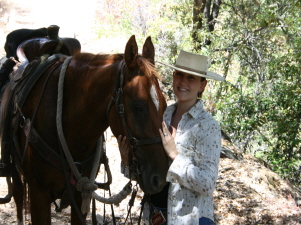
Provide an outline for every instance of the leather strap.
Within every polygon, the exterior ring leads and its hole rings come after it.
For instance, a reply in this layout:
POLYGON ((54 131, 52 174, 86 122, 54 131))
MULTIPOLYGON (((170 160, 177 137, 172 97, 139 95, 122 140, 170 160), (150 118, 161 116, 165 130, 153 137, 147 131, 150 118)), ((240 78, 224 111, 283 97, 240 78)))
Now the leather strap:
POLYGON ((40 77, 43 73, 45 71, 55 63, 59 58, 63 56, 64 55, 58 54, 54 55, 53 55, 48 58, 36 69, 34 73, 30 75, 30 77, 23 88, 22 89, 18 96, 18 104, 19 108, 22 108, 25 101, 30 91, 40 77))
POLYGON ((148 145, 161 143, 162 142, 161 137, 153 138, 146 139, 142 139, 138 140, 133 137, 131 140, 131 144, 134 146, 148 145))
MULTIPOLYGON (((27 119, 26 119, 23 126, 24 134, 28 137, 30 142, 40 155, 47 161, 55 167, 60 170, 63 171, 63 166, 60 155, 51 148, 42 138, 34 128, 32 125, 29 133, 30 121, 31 120, 27 119)), ((87 171, 92 168, 94 160, 94 153, 85 160, 80 162, 75 162, 75 163, 79 168, 81 172, 82 173, 87 171)))

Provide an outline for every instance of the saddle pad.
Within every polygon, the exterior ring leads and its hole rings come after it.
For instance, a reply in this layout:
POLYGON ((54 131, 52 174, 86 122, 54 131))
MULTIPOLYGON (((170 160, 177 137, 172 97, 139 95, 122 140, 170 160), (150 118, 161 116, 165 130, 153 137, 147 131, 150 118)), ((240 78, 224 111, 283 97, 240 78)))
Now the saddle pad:
MULTIPOLYGON (((62 55, 53 55, 39 65, 32 65, 28 70, 25 68, 20 68, 20 72, 24 72, 26 76, 30 76, 22 89, 23 80, 21 79, 11 81, 5 86, 1 97, 0 112, 0 138, 1 152, 0 167, 2 167, 3 173, 10 164, 10 157, 12 150, 14 144, 12 139, 14 127, 20 125, 14 123, 14 111, 15 113, 14 104, 14 98, 17 91, 21 88, 21 92, 19 93, 18 100, 19 105, 21 108, 27 96, 31 89, 43 72, 55 63, 62 55), (33 73, 30 75, 31 71, 33 73)), ((16 71, 16 76, 18 75, 18 71, 16 71)), ((38 60, 37 64, 41 63, 38 60)))

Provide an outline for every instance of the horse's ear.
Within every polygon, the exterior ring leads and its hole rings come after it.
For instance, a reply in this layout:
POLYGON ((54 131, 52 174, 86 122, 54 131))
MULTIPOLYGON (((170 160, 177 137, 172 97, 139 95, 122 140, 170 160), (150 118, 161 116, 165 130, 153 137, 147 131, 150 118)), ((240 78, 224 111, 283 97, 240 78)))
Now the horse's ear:
POLYGON ((124 55, 126 64, 129 68, 131 68, 135 67, 137 61, 138 53, 138 46, 136 42, 135 35, 132 35, 128 41, 126 45, 125 51, 124 55))
POLYGON ((155 52, 154 46, 152 42, 150 35, 146 40, 143 46, 142 55, 143 57, 147 59, 153 64, 154 64, 155 52))

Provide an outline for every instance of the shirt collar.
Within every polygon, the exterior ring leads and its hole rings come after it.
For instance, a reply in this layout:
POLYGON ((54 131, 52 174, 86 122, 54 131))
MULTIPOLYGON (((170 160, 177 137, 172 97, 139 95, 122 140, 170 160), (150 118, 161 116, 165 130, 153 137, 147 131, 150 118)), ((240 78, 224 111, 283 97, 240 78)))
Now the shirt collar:
MULTIPOLYGON (((192 118, 196 118, 201 116, 205 111, 203 107, 203 103, 202 99, 198 99, 200 100, 197 100, 196 104, 186 113, 184 114, 187 114, 191 116, 192 118)), ((177 104, 177 102, 171 105, 167 108, 167 111, 169 115, 173 115, 171 114, 176 110, 177 104)))

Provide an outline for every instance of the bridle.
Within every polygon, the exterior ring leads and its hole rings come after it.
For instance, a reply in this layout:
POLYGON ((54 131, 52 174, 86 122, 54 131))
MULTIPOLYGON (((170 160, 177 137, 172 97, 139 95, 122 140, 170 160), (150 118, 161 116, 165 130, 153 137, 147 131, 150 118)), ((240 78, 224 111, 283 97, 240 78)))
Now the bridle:
MULTIPOLYGON (((114 88, 107 110, 107 118, 114 102, 117 111, 122 122, 122 124, 127 140, 129 140, 130 146, 133 153, 134 155, 139 145, 140 146, 149 145, 153 144, 157 144, 162 142, 161 137, 150 138, 140 139, 134 137, 131 132, 126 122, 125 118, 124 105, 123 96, 123 92, 122 88, 123 88, 124 79, 126 72, 126 65, 124 60, 123 60, 119 62, 118 67, 116 73, 116 77, 115 81, 114 88)), ((137 173, 137 170, 139 175, 138 166, 138 162, 133 162, 136 163, 136 171, 137 173)))
MULTIPOLYGON (((133 136, 126 122, 125 117, 124 107, 123 94, 123 90, 122 90, 124 82, 124 78, 126 73, 126 66, 124 60, 119 62, 118 67, 116 73, 116 77, 114 85, 114 89, 112 93, 111 99, 108 105, 107 112, 107 117, 109 117, 109 113, 114 103, 117 111, 122 122, 123 129, 126 136, 129 141, 131 150, 134 156, 137 150, 138 146, 157 144, 162 142, 161 137, 152 138, 138 139, 133 136)), ((132 174, 137 177, 140 174, 138 161, 137 157, 136 160, 130 160, 131 165, 130 166, 130 177, 132 174)), ((127 220, 134 202, 138 189, 137 190, 137 183, 132 193, 131 200, 130 198, 128 213, 126 219, 127 220)), ((140 224, 141 219, 141 215, 144 204, 143 202, 142 206, 138 224, 140 224)), ((132 179, 132 177, 129 178, 132 179)))

